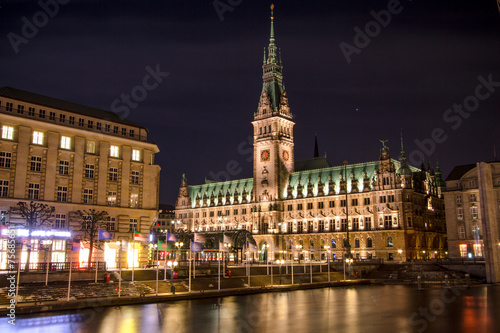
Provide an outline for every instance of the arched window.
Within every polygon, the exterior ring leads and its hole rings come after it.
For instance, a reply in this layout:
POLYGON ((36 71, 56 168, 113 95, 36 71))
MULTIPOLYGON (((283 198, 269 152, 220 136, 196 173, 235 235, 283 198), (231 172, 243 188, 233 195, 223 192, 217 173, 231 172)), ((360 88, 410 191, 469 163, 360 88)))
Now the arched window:
POLYGON ((332 240, 331 244, 331 248, 336 248, 336 241, 334 240, 332 240))
POLYGON ((354 246, 355 248, 359 248, 360 246, 360 242, 359 238, 355 238, 355 242, 354 246))
POLYGON ((367 239, 367 248, 372 248, 373 246, 372 240, 369 236, 367 239))
POLYGON ((387 247, 393 247, 393 239, 390 235, 388 238, 387 236, 387 247))

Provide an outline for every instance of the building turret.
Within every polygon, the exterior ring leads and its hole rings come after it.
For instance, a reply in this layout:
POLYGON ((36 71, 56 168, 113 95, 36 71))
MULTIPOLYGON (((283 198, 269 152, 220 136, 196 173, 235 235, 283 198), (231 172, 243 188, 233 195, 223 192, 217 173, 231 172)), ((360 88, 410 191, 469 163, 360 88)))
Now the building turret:
POLYGON ((401 185, 404 188, 411 188, 412 171, 411 170, 408 165, 407 160, 404 149, 402 131, 401 134, 401 155, 399 159, 400 163, 400 167, 397 171, 397 175, 400 177, 401 185))

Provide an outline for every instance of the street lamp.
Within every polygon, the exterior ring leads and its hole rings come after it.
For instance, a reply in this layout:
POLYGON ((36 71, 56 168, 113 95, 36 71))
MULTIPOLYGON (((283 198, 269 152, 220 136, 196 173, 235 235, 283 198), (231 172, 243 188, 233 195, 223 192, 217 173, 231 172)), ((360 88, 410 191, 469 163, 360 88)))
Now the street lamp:
POLYGON ((49 261, 47 258, 47 256, 48 252, 52 245, 52 240, 48 239, 46 239, 41 241, 41 245, 44 250, 44 259, 46 266, 46 277, 45 284, 47 287, 48 283, 48 279, 49 265, 49 261))
POLYGON ((400 256, 400 260, 402 263, 402 252, 404 252, 400 249, 399 248, 398 252, 400 256))
POLYGON ((302 250, 302 245, 297 245, 295 246, 298 253, 298 263, 300 266, 300 257, 302 250))
MULTIPOLYGON (((224 276, 226 275, 227 269, 229 258, 227 255, 223 254, 224 256, 223 261, 224 259, 224 276), (227 261, 226 259, 227 257, 227 261)), ((231 245, 230 243, 224 243, 223 245, 225 249, 225 251, 224 252, 229 254, 230 249, 231 245)))
POLYGON ((169 261, 167 264, 171 271, 171 278, 170 280, 171 288, 170 288, 172 293, 175 294, 175 287, 173 285, 173 272, 174 268, 178 265, 178 262, 176 261, 169 261))
POLYGON ((330 251, 330 246, 327 245, 325 246, 324 247, 327 253, 327 259, 328 275, 328 282, 330 282, 330 267, 329 263, 330 251))
POLYGON ((183 246, 184 245, 183 242, 176 242, 175 245, 176 246, 178 250, 176 254, 176 259, 181 259, 179 258, 178 257, 178 253, 183 246))
MULTIPOLYGON (((282 222, 279 222, 278 225, 281 230, 281 242, 282 246, 281 246, 283 251, 283 253, 285 249, 284 240, 284 233, 283 229, 284 225, 282 222)), ((284 254, 283 255, 282 259, 284 259, 284 254)))
MULTIPOLYGON (((348 267, 349 275, 349 279, 351 279, 351 264, 353 263, 353 259, 351 258, 347 258, 346 261, 348 265, 349 269, 348 267)), ((344 279, 345 281, 345 276, 344 279)))

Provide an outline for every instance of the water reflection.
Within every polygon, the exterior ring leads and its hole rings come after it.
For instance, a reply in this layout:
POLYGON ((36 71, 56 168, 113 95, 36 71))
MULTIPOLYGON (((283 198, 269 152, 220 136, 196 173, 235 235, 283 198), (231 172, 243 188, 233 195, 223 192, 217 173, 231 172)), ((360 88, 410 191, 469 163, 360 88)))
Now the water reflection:
POLYGON ((8 318, 0 318, 0 332, 75 332, 104 333, 119 332, 131 333, 148 332, 225 332, 283 332, 287 331, 310 332, 410 332, 489 332, 500 331, 500 325, 494 321, 494 315, 500 313, 500 286, 483 286, 466 289, 446 290, 441 287, 434 287, 419 291, 410 286, 367 286, 354 288, 335 288, 297 291, 286 293, 273 293, 254 295, 131 306, 99 308, 71 313, 56 313, 18 318, 15 328, 7 323, 8 318))

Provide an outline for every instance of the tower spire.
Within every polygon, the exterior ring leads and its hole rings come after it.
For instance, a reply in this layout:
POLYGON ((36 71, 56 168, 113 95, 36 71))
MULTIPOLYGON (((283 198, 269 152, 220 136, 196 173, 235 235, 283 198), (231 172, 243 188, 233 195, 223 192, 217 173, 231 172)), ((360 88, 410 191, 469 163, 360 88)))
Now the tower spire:
POLYGON ((317 133, 315 133, 315 141, 314 154, 314 158, 318 158, 319 156, 318 146, 317 137, 317 133))
POLYGON ((400 132, 401 140, 401 155, 404 159, 405 155, 405 154, 403 142, 403 130, 402 128, 400 132))
POLYGON ((273 10, 274 8, 274 4, 271 4, 271 22, 270 40, 270 45, 273 44, 274 46, 274 40, 275 42, 274 35, 274 28, 273 24, 274 18, 273 10))
POLYGON ((262 68, 263 72, 263 87, 259 104, 259 109, 255 116, 260 117, 264 116, 267 117, 278 115, 291 119, 292 115, 291 115, 285 89, 283 82, 281 52, 278 53, 278 49, 275 43, 274 26, 274 5, 271 5, 271 14, 270 18, 271 24, 270 31, 269 44, 267 47, 267 54, 265 49, 262 68))
POLYGON ((270 36, 268 50, 268 57, 267 62, 268 64, 277 62, 276 55, 276 49, 274 33, 274 13, 273 15, 274 4, 272 4, 271 7, 271 15, 270 20, 271 18, 270 36))

